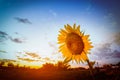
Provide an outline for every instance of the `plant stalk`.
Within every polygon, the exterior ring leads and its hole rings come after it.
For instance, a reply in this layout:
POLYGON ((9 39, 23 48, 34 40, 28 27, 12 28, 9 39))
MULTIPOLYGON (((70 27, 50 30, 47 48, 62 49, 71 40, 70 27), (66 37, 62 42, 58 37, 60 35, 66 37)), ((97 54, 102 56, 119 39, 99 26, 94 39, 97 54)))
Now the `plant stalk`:
POLYGON ((94 76, 93 67, 90 63, 88 59, 87 62, 88 63, 90 72, 93 79, 94 80, 95 80, 94 76))

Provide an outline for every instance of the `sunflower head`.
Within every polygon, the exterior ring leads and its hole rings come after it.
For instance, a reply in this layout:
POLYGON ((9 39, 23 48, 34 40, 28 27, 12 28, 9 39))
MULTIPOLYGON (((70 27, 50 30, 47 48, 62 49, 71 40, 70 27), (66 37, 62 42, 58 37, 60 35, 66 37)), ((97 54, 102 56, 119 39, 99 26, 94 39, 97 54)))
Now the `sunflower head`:
POLYGON ((76 26, 76 24, 72 25, 74 26, 72 27, 68 24, 63 27, 66 29, 60 29, 58 37, 58 44, 60 44, 59 49, 60 53, 61 51, 63 55, 67 60, 76 60, 74 61, 78 62, 82 61, 80 62, 86 61, 88 60, 87 53, 88 55, 89 51, 93 46, 92 46, 90 41, 89 39, 89 35, 83 35, 85 34, 81 31, 80 30, 80 25, 76 26))

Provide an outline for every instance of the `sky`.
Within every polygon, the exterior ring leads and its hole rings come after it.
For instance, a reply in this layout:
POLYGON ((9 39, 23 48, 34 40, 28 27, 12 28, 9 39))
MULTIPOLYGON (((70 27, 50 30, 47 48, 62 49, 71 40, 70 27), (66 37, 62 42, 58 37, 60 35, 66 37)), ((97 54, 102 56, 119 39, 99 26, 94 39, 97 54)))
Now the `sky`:
MULTIPOLYGON (((29 62, 35 62, 30 64, 41 64, 47 62, 55 62, 59 60, 63 59, 61 55, 58 51, 57 37, 60 29, 65 27, 63 26, 69 23, 72 27, 74 23, 81 26, 81 30, 85 32, 85 34, 90 34, 90 39, 92 42, 94 47, 91 51, 91 55, 90 53, 89 58, 91 61, 95 61, 100 64, 115 63, 120 62, 120 30, 120 17, 120 11, 119 0, 0 0, 0 59, 9 61, 12 60, 17 60, 22 63, 26 62, 25 64, 29 62)), ((80 64, 72 63, 70 63, 74 66, 80 66, 80 64)))

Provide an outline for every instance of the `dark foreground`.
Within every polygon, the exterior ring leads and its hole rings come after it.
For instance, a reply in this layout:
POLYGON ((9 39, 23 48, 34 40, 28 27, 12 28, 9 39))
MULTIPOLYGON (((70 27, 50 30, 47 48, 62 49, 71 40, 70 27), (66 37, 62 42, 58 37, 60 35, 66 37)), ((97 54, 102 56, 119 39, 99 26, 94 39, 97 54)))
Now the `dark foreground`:
MULTIPOLYGON (((10 68, 8 69, 0 69, 0 80, 93 80, 89 72, 89 70, 74 70, 58 71, 53 71, 51 70, 47 71, 36 69, 14 69, 10 68)), ((98 70, 100 71, 95 70, 94 72, 95 72, 94 76, 95 80, 120 80, 120 71, 118 69, 106 70, 102 69, 104 70, 98 70)))

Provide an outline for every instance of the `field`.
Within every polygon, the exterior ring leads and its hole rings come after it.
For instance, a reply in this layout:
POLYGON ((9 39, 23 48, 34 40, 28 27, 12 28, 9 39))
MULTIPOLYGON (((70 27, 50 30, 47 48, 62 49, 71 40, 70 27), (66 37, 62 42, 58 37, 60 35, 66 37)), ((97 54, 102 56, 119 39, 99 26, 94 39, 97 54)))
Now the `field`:
MULTIPOLYGON (((21 68, 13 68, 15 69, 8 67, 10 68, 6 67, 8 68, 4 68, 0 69, 0 80, 93 80, 92 76, 90 74, 89 70, 85 69, 87 70, 68 69, 70 70, 49 70, 51 69, 47 70, 39 69, 21 68)), ((94 76, 95 80, 120 80, 120 71, 118 70, 119 68, 116 69, 107 70, 103 70, 105 69, 99 71, 95 70, 93 71, 95 72, 94 76)))

